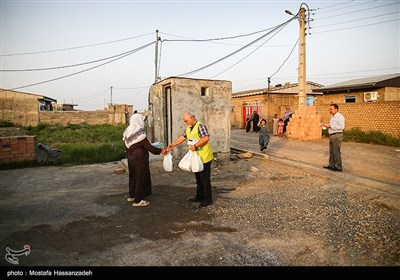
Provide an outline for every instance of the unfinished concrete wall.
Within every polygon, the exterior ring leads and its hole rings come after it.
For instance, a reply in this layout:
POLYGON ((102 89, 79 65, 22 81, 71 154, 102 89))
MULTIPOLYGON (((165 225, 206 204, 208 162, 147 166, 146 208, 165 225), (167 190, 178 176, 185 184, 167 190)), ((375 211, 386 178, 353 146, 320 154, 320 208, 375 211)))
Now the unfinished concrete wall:
MULTIPOLYGON (((230 103, 232 90, 231 82, 227 81, 209 80, 178 78, 175 77, 166 79, 154 85, 151 90, 150 95, 151 108, 148 120, 148 136, 151 142, 162 142, 166 145, 180 136, 185 130, 187 126, 182 120, 182 115, 188 111, 195 115, 198 121, 202 122, 207 126, 210 136, 210 143, 214 153, 219 153, 223 157, 229 157, 230 151, 230 117, 231 107, 230 103)), ((183 143, 174 149, 174 157, 180 158, 187 152, 187 148, 183 143)))

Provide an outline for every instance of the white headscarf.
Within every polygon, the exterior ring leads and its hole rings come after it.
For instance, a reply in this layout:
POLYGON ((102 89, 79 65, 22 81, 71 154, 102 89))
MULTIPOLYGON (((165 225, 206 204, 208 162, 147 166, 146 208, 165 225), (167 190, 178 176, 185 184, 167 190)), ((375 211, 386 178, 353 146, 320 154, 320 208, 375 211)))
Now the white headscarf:
POLYGON ((123 139, 125 142, 126 147, 129 149, 130 146, 141 141, 146 138, 146 134, 144 128, 144 121, 145 117, 143 115, 139 114, 136 113, 131 116, 129 125, 125 130, 123 134, 123 139))

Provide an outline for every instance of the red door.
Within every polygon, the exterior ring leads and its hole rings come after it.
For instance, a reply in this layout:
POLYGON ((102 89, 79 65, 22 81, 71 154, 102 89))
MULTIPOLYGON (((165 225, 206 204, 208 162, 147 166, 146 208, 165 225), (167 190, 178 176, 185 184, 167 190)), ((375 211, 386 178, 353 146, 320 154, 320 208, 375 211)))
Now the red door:
POLYGON ((258 111, 257 112, 259 115, 261 120, 261 110, 262 106, 260 105, 243 105, 243 124, 242 128, 245 128, 246 124, 246 121, 247 115, 251 115, 249 116, 252 117, 254 111, 258 111))

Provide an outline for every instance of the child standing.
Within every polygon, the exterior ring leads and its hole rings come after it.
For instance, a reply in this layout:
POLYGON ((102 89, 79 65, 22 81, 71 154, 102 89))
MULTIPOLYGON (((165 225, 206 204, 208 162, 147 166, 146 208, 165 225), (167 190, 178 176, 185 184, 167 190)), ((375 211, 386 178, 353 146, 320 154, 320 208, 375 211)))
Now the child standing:
POLYGON ((278 126, 278 136, 283 136, 284 124, 284 123, 283 119, 279 119, 278 126))
POLYGON ((249 133, 251 128, 251 124, 252 118, 251 120, 250 114, 247 114, 246 123, 246 133, 249 133))
POLYGON ((278 115, 276 114, 274 114, 272 121, 273 119, 273 135, 276 136, 278 135, 278 121, 279 123, 278 115))
POLYGON ((263 152, 264 153, 267 148, 268 145, 270 140, 269 132, 269 128, 265 119, 263 119, 260 121, 259 128, 259 143, 261 152, 263 152))

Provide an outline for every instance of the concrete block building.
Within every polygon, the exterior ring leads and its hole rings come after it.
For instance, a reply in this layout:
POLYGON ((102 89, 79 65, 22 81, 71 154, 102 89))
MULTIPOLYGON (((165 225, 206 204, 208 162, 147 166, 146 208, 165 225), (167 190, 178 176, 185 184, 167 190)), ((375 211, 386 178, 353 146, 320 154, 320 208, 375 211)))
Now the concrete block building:
MULTIPOLYGON (((185 131, 186 125, 182 120, 182 115, 186 112, 190 112, 196 116, 197 120, 202 122, 207 126, 210 136, 210 142, 213 152, 220 158, 229 158, 230 148, 230 119, 232 87, 231 81, 181 78, 179 77, 169 77, 153 85, 151 89, 149 98, 150 106, 148 120, 148 128, 147 132, 150 141, 155 142, 161 142, 167 145, 176 139, 185 131)), ((182 144, 174 149, 174 158, 181 158, 187 151, 186 145, 182 144)))

